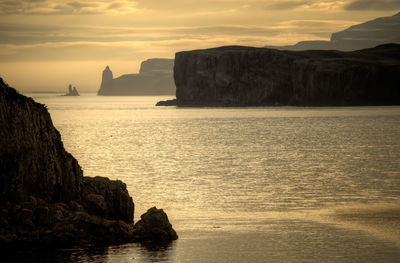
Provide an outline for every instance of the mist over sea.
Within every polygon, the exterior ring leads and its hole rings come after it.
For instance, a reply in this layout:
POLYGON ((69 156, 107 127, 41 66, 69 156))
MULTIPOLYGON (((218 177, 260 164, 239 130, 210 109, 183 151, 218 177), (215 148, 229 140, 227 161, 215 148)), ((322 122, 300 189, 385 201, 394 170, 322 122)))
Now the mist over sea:
POLYGON ((155 205, 165 210, 180 238, 167 247, 155 248, 132 244, 102 249, 98 248, 70 250, 39 256, 38 260, 78 261, 115 262, 400 262, 400 244, 395 237, 387 237, 356 227, 346 226, 324 219, 324 215, 339 208, 373 207, 400 204, 400 107, 335 107, 313 108, 291 107, 229 108, 194 108, 154 107, 155 103, 169 97, 99 97, 94 94, 83 94, 79 97, 65 97, 54 94, 27 94, 48 107, 54 124, 61 134, 65 147, 78 161, 86 176, 103 176, 124 181, 135 203, 135 221, 149 208, 155 205))

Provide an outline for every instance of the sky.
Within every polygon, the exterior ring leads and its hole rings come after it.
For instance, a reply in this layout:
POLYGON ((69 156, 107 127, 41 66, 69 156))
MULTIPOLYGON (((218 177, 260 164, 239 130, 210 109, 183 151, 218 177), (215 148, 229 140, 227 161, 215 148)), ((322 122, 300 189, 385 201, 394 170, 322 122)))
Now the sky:
POLYGON ((269 45, 289 45, 305 40, 329 40, 331 33, 342 30, 352 25, 357 24, 379 17, 394 15, 400 11, 400 0, 231 0, 58 0, 0 0, 0 76, 11 86, 23 92, 36 91, 66 91, 70 83, 81 91, 96 92, 99 88, 102 70, 109 65, 115 76, 138 72, 141 61, 151 58, 174 58, 175 53, 179 51, 208 48, 226 45, 264 46, 269 45))

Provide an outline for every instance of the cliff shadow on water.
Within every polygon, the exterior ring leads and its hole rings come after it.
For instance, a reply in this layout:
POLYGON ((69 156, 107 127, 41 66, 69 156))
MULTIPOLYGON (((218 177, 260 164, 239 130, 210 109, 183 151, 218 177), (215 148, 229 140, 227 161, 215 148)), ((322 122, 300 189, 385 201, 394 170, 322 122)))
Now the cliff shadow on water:
POLYGON ((75 158, 64 149, 60 134, 53 125, 50 115, 44 105, 37 103, 32 99, 19 94, 15 89, 10 88, 0 77, 0 245, 2 249, 30 246, 42 246, 61 247, 78 245, 99 244, 104 245, 134 242, 168 242, 178 238, 163 210, 153 207, 146 212, 135 225, 133 221, 134 211, 134 203, 127 190, 125 183, 118 180, 114 181, 104 177, 84 177, 82 170, 75 158))

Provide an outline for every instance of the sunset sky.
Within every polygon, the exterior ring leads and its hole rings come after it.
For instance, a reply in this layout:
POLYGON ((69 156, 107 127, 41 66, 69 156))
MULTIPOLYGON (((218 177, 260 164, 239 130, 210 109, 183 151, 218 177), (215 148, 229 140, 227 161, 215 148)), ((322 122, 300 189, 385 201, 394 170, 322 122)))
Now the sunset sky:
POLYGON ((150 58, 173 58, 176 51, 204 48, 226 45, 241 45, 256 46, 293 44, 303 40, 329 40, 331 33, 342 30, 352 25, 383 16, 391 16, 400 11, 400 0, 216 0, 106 0, 19 0, 0 0, 0 75, 12 86, 22 91, 43 90, 66 91, 69 82, 81 91, 97 91, 100 84, 102 71, 108 64, 116 76, 128 73, 137 73, 141 61, 150 58))

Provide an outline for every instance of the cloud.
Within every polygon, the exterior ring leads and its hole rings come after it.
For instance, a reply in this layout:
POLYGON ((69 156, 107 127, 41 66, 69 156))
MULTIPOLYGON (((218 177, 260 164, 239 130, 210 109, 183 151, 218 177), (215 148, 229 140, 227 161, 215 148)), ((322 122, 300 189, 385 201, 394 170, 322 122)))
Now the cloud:
POLYGON ((392 10, 399 9, 400 7, 400 0, 355 0, 345 5, 345 10, 371 10, 375 11, 380 10, 392 10))
MULTIPOLYGON (((308 20, 291 20, 283 22, 271 24, 267 26, 239 25, 195 26, 178 26, 152 27, 148 26, 136 27, 100 26, 82 26, 60 25, 19 24, 7 23, 0 24, 0 44, 27 45, 45 43, 68 42, 80 42, 84 41, 91 42, 117 42, 136 41, 153 42, 171 40, 189 39, 209 41, 214 38, 223 38, 227 39, 226 44, 228 44, 230 38, 235 39, 245 39, 252 40, 256 43, 261 43, 269 38, 282 34, 287 34, 294 32, 308 34, 315 34, 315 37, 329 37, 329 33, 336 29, 338 24, 350 25, 352 22, 344 21, 328 21, 320 20, 316 21, 308 20)), ((249 40, 248 45, 252 44, 249 40)))
POLYGON ((22 0, 18 1, 12 0, 0 0, 0 14, 35 15, 59 15, 82 14, 97 14, 120 13, 131 13, 136 11, 136 2, 128 0, 112 0, 108 1, 104 0, 77 0, 73 1, 53 0, 22 0))
POLYGON ((19 61, 78 61, 83 60, 87 61, 108 60, 134 60, 152 57, 173 57, 175 52, 184 50, 205 48, 228 45, 262 46, 267 45, 279 45, 298 42, 298 40, 329 40, 330 32, 334 32, 338 24, 344 28, 352 24, 352 22, 343 20, 336 21, 324 20, 291 20, 271 24, 267 26, 237 25, 203 26, 154 26, 131 27, 117 26, 80 26, 49 24, 22 24, 4 23, 0 24, 0 61, 6 62, 19 61))
POLYGON ((340 0, 287 0, 281 1, 275 0, 277 1, 271 1, 267 4, 266 5, 266 9, 277 10, 282 10, 305 9, 311 9, 315 10, 328 9, 336 9, 340 8, 343 4, 344 2, 340 0))
POLYGON ((269 4, 267 7, 268 8, 276 10, 282 10, 295 9, 302 6, 306 6, 313 2, 311 1, 297 0, 291 1, 277 1, 269 4))

